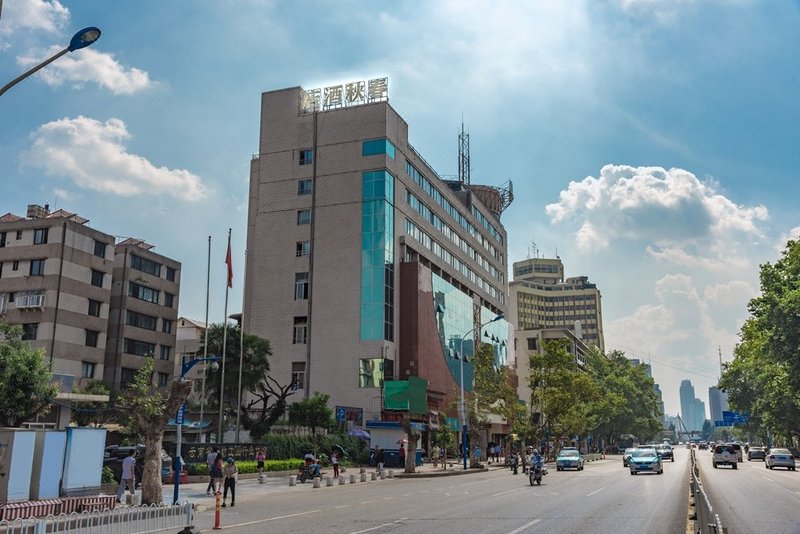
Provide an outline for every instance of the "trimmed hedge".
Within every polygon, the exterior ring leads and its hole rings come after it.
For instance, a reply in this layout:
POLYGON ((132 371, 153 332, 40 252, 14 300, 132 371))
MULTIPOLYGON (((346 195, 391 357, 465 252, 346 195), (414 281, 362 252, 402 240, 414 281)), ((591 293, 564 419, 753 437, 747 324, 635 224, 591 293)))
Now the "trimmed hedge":
MULTIPOLYGON (((288 460, 269 460, 265 461, 265 466, 264 470, 267 472, 276 471, 286 471, 299 469, 305 462, 301 459, 290 459, 288 460)), ((239 473, 258 473, 257 462, 253 461, 243 461, 236 464, 239 473)), ((202 464, 191 464, 187 465, 187 470, 189 475, 208 475, 208 466, 204 463, 202 464)))

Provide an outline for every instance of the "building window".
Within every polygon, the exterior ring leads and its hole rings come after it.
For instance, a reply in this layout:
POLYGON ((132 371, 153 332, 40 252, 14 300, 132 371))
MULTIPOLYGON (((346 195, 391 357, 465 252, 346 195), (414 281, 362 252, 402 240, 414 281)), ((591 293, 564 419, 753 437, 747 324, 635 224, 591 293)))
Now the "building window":
POLYGON ((98 287, 103 287, 104 277, 105 273, 93 269, 91 273, 91 285, 98 287))
POLYGON ((150 288, 136 283, 130 282, 129 285, 129 296, 145 301, 157 304, 159 303, 159 291, 150 288))
POLYGON ((308 272, 302 272, 300 273, 295 273, 295 300, 307 300, 309 291, 309 276, 308 272))
POLYGON ((173 320, 164 319, 162 317, 162 332, 167 333, 171 333, 172 331, 173 320))
POLYGON ((88 379, 94 378, 96 366, 96 363, 83 361, 82 364, 82 372, 81 377, 84 378, 90 378, 88 379))
POLYGON ((155 262, 141 257, 136 255, 131 255, 131 266, 132 268, 155 276, 160 278, 161 265, 155 262))
POLYGON ((94 246, 94 256, 102 258, 105 258, 106 248, 106 243, 96 240, 95 239, 94 246))
POLYGON ((23 331, 22 340, 36 340, 38 332, 38 323, 26 323, 22 325, 23 331))
POLYGON ((22 230, 17 230, 16 233, 16 240, 21 240, 22 238, 22 230))
POLYGON ((160 350, 160 359, 163 360, 169 360, 170 358, 171 347, 167 346, 161 345, 160 350))
POLYGON ((298 257, 305 256, 309 255, 310 251, 310 241, 303 241, 299 242, 296 242, 296 256, 298 257))
POLYGON ((39 259, 37 260, 30 260, 30 276, 40 276, 44 275, 44 269, 45 259, 39 259))
POLYGON ((5 232, 0 232, 0 248, 2 248, 6 246, 7 233, 5 232))
POLYGON ((126 314, 126 324, 132 326, 148 330, 155 331, 157 323, 157 317, 128 310, 126 314))
POLYGON ((101 302, 95 300, 89 299, 88 311, 88 315, 92 316, 99 317, 101 312, 101 302))
POLYGON ((35 290, 33 291, 28 291, 18 292, 14 297, 15 304, 18 309, 27 308, 43 308, 44 306, 45 295, 44 290, 35 290))
POLYGON ((141 356, 153 356, 155 352, 155 344, 140 341, 126 338, 124 340, 124 352, 130 354, 141 356))
POLYGON ((311 193, 312 189, 312 179, 303 179, 298 181, 298 188, 297 195, 306 195, 311 193))
POLYGON ((305 379, 305 362, 292 362, 291 383, 294 389, 304 389, 305 379))
POLYGON ((158 387, 165 387, 168 385, 169 379, 169 374, 159 372, 157 376, 158 376, 158 387))
POLYGON ((175 295, 165 292, 164 305, 165 307, 172 308, 174 307, 174 299, 175 295))
POLYGON ((166 279, 171 282, 175 282, 176 274, 176 269, 167 266, 166 269, 166 279))
POLYGON ((313 150, 309 149, 299 150, 299 165, 307 165, 313 163, 313 150))
POLYGON ((365 358, 359 360, 359 387, 366 388, 377 388, 382 387, 384 380, 393 378, 393 361, 382 358, 365 358))
POLYGON ((396 155, 396 150, 394 145, 386 138, 381 138, 379 139, 369 140, 362 142, 362 156, 368 156, 385 154, 394 160, 396 155))
POLYGON ((34 229, 34 239, 33 244, 46 244, 48 241, 48 228, 41 229, 34 229))
POLYGON ((5 314, 7 310, 7 305, 10 300, 10 294, 8 293, 0 293, 0 315, 5 314))
POLYGON ((310 209, 297 210, 297 225, 301 225, 310 224, 311 220, 311 213, 310 209))
POLYGON ((537 338, 531 337, 527 339, 527 344, 528 350, 529 350, 533 351, 538 350, 537 345, 537 338))
POLYGON ((18 271, 19 266, 19 262, 18 260, 14 260, 12 263, 12 271, 18 271))
POLYGON ((87 329, 85 332, 85 346, 90 347, 97 347, 98 343, 99 332, 97 331, 87 329))
POLYGON ((307 317, 294 317, 293 344, 304 344, 307 342, 308 324, 307 317))
POLYGON ((122 367, 121 370, 121 375, 120 382, 123 387, 131 383, 135 380, 136 369, 122 367))

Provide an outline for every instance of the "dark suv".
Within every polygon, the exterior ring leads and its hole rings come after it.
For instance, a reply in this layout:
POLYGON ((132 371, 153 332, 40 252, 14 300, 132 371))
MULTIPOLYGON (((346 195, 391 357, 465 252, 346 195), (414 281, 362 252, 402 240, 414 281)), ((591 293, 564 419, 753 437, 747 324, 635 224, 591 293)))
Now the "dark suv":
MULTIPOLYGON (((139 444, 134 446, 120 446, 114 445, 106 447, 103 462, 104 467, 109 467, 113 473, 115 480, 119 482, 121 478, 122 467, 122 463, 125 458, 130 455, 131 450, 136 449, 136 462, 134 470, 137 487, 142 482, 143 462, 145 449, 144 445, 139 444)), ((161 479, 163 483, 171 477, 173 460, 162 447, 161 456, 161 479)))

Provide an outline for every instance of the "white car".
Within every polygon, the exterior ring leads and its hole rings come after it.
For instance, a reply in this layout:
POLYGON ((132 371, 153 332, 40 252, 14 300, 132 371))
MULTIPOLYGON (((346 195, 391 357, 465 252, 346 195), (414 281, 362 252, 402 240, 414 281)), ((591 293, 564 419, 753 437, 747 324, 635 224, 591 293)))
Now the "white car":
POLYGON ((789 450, 784 448, 774 448, 769 450, 765 460, 765 464, 766 468, 771 469, 775 467, 785 467, 791 471, 795 471, 795 459, 789 450))
POLYGON ((738 469, 738 462, 735 449, 729 444, 721 444, 723 445, 718 445, 714 448, 712 462, 714 468, 716 468, 720 465, 729 465, 734 469, 738 469))

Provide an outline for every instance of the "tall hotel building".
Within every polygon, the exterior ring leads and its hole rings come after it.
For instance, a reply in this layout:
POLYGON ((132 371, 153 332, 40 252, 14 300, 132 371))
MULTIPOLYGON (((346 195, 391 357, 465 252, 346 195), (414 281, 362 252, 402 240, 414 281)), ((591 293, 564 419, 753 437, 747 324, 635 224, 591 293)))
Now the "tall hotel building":
POLYGON ((270 374, 282 384, 294 383, 305 397, 317 392, 330 394, 330 407, 357 424, 382 419, 382 380, 405 380, 412 375, 427 380, 427 408, 432 411, 447 411, 451 395, 458 395, 460 366, 464 360, 465 389, 470 390, 475 341, 492 343, 498 364, 506 361, 510 325, 503 319, 479 328, 506 311, 506 233, 499 216, 512 199, 510 189, 473 185, 467 180, 443 180, 408 142, 408 125, 389 104, 383 79, 370 81, 367 96, 347 105, 337 103, 335 88, 326 89, 324 95, 297 87, 263 93, 259 153, 252 158, 251 169, 243 324, 246 332, 271 340, 270 374))

